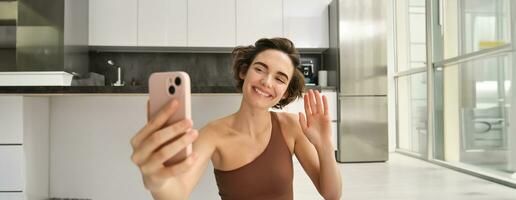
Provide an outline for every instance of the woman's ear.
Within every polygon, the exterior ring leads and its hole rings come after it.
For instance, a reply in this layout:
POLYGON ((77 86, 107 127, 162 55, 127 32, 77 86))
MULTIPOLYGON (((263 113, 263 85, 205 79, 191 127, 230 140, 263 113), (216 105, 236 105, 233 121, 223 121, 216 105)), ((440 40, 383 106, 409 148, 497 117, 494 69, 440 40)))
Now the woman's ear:
MULTIPOLYGON (((247 71, 248 72, 249 68, 248 66, 242 66, 242 68, 247 67, 247 70, 246 69, 244 73, 244 70, 241 70, 239 73, 239 75, 240 79, 244 80, 246 76, 247 71)), ((246 64, 245 64, 243 65, 248 65, 246 64)))
POLYGON ((246 76, 244 72, 242 71, 238 73, 240 74, 239 75, 240 79, 244 80, 246 76))

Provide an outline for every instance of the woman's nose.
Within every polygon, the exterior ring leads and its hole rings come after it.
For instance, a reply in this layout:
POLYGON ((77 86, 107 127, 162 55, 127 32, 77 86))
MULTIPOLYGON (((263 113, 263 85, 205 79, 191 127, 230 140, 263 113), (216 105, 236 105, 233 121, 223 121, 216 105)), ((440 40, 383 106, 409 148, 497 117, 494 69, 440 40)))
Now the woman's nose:
POLYGON ((261 80, 261 84, 265 86, 265 87, 269 87, 271 86, 271 82, 272 80, 271 76, 266 76, 261 80))

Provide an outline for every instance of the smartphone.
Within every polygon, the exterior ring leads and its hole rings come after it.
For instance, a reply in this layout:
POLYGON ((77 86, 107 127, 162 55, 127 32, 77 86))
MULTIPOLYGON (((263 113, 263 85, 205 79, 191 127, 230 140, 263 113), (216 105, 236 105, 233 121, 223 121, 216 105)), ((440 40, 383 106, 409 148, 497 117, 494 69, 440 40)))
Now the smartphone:
MULTIPOLYGON (((168 119, 166 126, 177 122, 186 118, 191 119, 191 103, 190 80, 189 76, 186 72, 178 71, 171 72, 159 72, 151 74, 149 78, 149 109, 151 118, 158 114, 161 109, 174 99, 178 101, 179 106, 175 113, 168 119)), ((163 164, 168 165, 180 162, 192 153, 192 146, 191 144, 163 164)), ((176 140, 178 138, 184 134, 180 134, 180 135, 165 144, 165 145, 176 140)))

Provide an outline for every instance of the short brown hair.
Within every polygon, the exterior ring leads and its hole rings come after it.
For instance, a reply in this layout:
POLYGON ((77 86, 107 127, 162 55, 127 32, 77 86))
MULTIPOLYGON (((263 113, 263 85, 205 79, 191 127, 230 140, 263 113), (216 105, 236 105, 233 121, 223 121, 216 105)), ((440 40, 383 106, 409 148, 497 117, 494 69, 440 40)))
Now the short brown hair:
POLYGON ((255 42, 254 46, 252 45, 235 47, 232 52, 233 60, 232 67, 235 79, 237 83, 237 88, 241 93, 244 80, 240 78, 240 74, 246 74, 250 66, 257 55, 262 52, 269 49, 278 50, 288 55, 293 64, 294 72, 287 89, 287 97, 279 101, 273 108, 281 109, 282 108, 296 99, 302 97, 302 93, 304 90, 304 76, 297 68, 300 62, 300 56, 298 51, 290 40, 286 38, 262 38, 255 42))

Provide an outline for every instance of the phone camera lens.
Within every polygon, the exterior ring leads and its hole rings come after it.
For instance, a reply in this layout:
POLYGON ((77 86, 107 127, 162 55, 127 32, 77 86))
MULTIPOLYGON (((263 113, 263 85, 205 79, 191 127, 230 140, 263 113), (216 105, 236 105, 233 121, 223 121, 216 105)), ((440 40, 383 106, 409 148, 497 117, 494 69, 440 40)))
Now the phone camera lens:
POLYGON ((173 95, 175 92, 175 87, 174 86, 170 86, 168 90, 169 90, 169 93, 173 95))
POLYGON ((180 77, 176 77, 175 79, 175 83, 178 87, 181 83, 181 81, 180 77))

